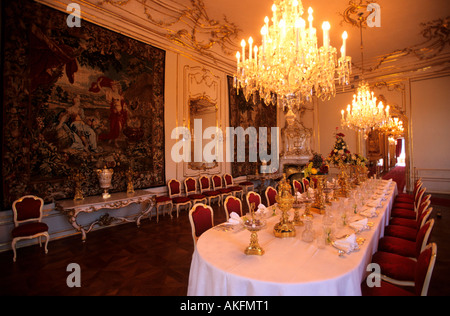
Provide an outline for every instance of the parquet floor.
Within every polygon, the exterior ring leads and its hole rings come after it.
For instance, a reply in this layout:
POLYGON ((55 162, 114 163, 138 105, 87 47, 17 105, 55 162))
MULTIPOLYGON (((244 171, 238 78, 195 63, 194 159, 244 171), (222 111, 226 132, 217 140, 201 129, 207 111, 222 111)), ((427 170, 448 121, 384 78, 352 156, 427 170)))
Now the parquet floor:
MULTIPOLYGON (((95 231, 88 234, 86 243, 82 243, 79 235, 49 242, 49 253, 45 255, 43 249, 37 245, 18 249, 17 262, 12 262, 12 251, 0 253, 0 295, 72 295, 107 296, 111 295, 162 296, 186 296, 191 258, 194 249, 187 211, 180 211, 180 217, 171 219, 169 215, 161 216, 158 224, 156 218, 143 220, 139 229, 132 223, 95 231), (65 270, 70 263, 78 263, 81 269, 81 288, 68 288, 66 280, 70 273, 65 270)), ((215 206, 215 224, 225 221, 224 210, 215 206)))
MULTIPOLYGON (((156 218, 144 221, 139 229, 133 224, 126 224, 88 233, 87 243, 82 243, 79 235, 49 242, 49 252, 46 256, 39 245, 18 249, 17 263, 12 262, 12 251, 0 253, 0 295, 34 295, 74 296, 186 296, 193 245, 187 211, 183 211, 178 218, 171 220, 169 216, 160 217, 160 222, 156 224, 156 218), (65 270, 70 263, 78 263, 81 268, 81 288, 68 288, 66 280, 70 273, 65 270)), ((433 215, 436 219, 436 225, 431 240, 438 243, 437 263, 431 284, 429 295, 450 295, 450 218, 450 208, 436 206, 433 215), (441 218, 436 217, 437 211, 442 214, 441 218)), ((219 224, 225 220, 224 210, 215 206, 215 223, 219 224)))

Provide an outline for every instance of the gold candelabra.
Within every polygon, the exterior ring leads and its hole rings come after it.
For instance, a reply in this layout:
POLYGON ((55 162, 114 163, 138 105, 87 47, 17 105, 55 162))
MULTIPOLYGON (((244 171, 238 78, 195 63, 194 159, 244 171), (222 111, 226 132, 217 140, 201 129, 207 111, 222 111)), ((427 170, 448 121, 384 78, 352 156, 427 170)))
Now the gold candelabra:
POLYGON ((82 184, 85 179, 86 179, 84 175, 78 170, 77 171, 69 176, 69 181, 70 181, 74 182, 75 186, 74 195, 74 201, 80 200, 84 200, 82 188, 82 184))
POLYGON ((313 174, 312 179, 314 179, 316 183, 315 193, 314 195, 315 201, 312 207, 318 210, 320 214, 323 214, 325 209, 325 201, 324 190, 327 177, 326 175, 314 175, 313 174))
POLYGON ((127 192, 128 194, 132 194, 135 192, 134 189, 133 180, 134 176, 134 172, 131 166, 130 166, 128 170, 126 171, 127 185, 127 192))
POLYGON ((256 208, 253 202, 250 206, 251 219, 247 219, 244 223, 244 227, 251 232, 250 242, 249 246, 245 249, 244 253, 247 255, 257 255, 262 256, 265 252, 263 248, 259 244, 257 232, 261 230, 265 227, 265 222, 255 218, 255 208, 256 208))
POLYGON ((283 174, 283 177, 278 186, 278 193, 276 197, 276 200, 280 209, 282 213, 281 217, 280 222, 275 225, 274 230, 274 235, 279 238, 296 237, 296 232, 295 226, 289 219, 289 215, 288 213, 292 208, 295 198, 292 194, 292 189, 290 184, 286 179, 286 174, 283 174))

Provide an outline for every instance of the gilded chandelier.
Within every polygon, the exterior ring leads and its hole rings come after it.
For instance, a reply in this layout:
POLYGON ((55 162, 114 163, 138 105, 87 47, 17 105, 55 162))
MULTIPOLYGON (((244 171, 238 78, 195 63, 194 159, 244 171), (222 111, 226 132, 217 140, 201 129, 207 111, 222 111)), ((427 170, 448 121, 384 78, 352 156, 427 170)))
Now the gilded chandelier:
POLYGON ((397 139, 403 136, 404 136, 404 131, 403 121, 401 120, 397 117, 390 117, 389 120, 384 123, 380 128, 381 131, 389 137, 394 137, 392 138, 397 139))
POLYGON ((357 94, 354 95, 352 105, 348 105, 347 111, 341 110, 342 118, 342 125, 357 131, 365 133, 371 129, 380 127, 389 120, 389 116, 390 106, 385 107, 381 101, 377 104, 377 99, 371 91, 368 83, 363 81, 358 86, 357 94))
POLYGON ((292 109, 309 100, 314 95, 324 101, 336 95, 335 83, 348 84, 351 71, 351 57, 346 55, 346 42, 348 35, 344 32, 340 59, 335 48, 330 45, 330 22, 324 22, 322 26, 323 34, 323 46, 319 48, 318 43, 317 30, 313 26, 313 9, 309 7, 308 28, 306 21, 302 18, 304 11, 301 1, 295 0, 275 0, 272 8, 273 16, 271 25, 269 17, 265 17, 265 23, 261 30, 262 40, 262 46, 253 46, 253 38, 241 41, 242 53, 236 53, 237 67, 235 79, 235 87, 238 92, 241 87, 247 100, 258 92, 266 104, 277 104, 292 109))
POLYGON ((377 99, 371 91, 368 83, 364 79, 364 61, 363 42, 362 25, 365 20, 361 12, 359 17, 360 25, 361 46, 362 74, 362 80, 359 84, 357 92, 353 97, 353 101, 351 105, 349 104, 346 111, 342 110, 341 112, 342 116, 341 125, 363 133, 366 139, 368 136, 368 131, 379 128, 389 120, 390 115, 389 113, 390 109, 389 105, 385 107, 381 101, 377 105, 377 99))

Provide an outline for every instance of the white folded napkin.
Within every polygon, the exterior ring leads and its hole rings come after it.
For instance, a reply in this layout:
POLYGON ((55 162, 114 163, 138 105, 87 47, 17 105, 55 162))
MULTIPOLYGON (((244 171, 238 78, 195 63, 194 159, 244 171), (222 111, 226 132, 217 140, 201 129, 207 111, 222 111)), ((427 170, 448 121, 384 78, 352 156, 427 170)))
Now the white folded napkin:
POLYGON ((367 204, 367 206, 372 207, 378 208, 381 207, 382 199, 380 198, 378 199, 369 201, 367 204))
POLYGON ((378 215, 375 207, 370 207, 372 208, 367 208, 363 209, 359 214, 369 218, 376 217, 378 215))
POLYGON ((368 229, 368 218, 366 218, 361 220, 360 220, 349 224, 349 226, 355 229, 360 232, 361 231, 368 229))
POLYGON ((234 212, 233 211, 230 215, 230 217, 228 221, 231 225, 238 225, 243 223, 243 221, 241 217, 236 213, 234 212))
POLYGON ((256 212, 262 212, 264 213, 267 209, 265 205, 261 204, 258 205, 258 211, 256 212))
POLYGON ((337 240, 334 242, 335 246, 342 250, 343 250, 347 253, 349 253, 357 249, 358 247, 358 245, 356 241, 356 236, 357 235, 353 234, 348 237, 344 239, 337 240))

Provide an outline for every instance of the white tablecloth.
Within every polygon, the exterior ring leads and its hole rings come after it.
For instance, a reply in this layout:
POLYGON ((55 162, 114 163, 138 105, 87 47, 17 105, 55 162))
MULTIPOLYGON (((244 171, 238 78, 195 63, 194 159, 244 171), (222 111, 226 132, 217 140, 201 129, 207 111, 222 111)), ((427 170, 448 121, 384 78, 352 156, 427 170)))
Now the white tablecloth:
MULTIPOLYGON (((357 237, 365 238, 365 242, 357 252, 353 252, 340 258, 336 249, 329 245, 319 248, 317 242, 307 243, 302 240, 303 227, 297 227, 297 236, 292 238, 276 238, 273 234, 273 227, 279 220, 279 216, 272 217, 267 220, 267 228, 258 233, 259 243, 265 251, 264 256, 248 256, 244 254, 244 249, 249 245, 250 237, 250 232, 246 230, 234 231, 224 231, 213 228, 204 233, 198 241, 192 260, 189 281, 188 296, 298 296, 302 295, 313 296, 341 296, 345 295, 356 296, 361 295, 360 285, 366 274, 366 270, 373 254, 377 250, 379 238, 383 236, 385 226, 388 224, 394 198, 397 193, 397 188, 394 181, 389 189, 386 201, 382 201, 382 207, 378 209, 379 215, 368 220, 374 224, 371 229, 358 233, 357 237)), ((322 229, 322 215, 313 213, 315 217, 314 222, 315 230, 322 229)))

